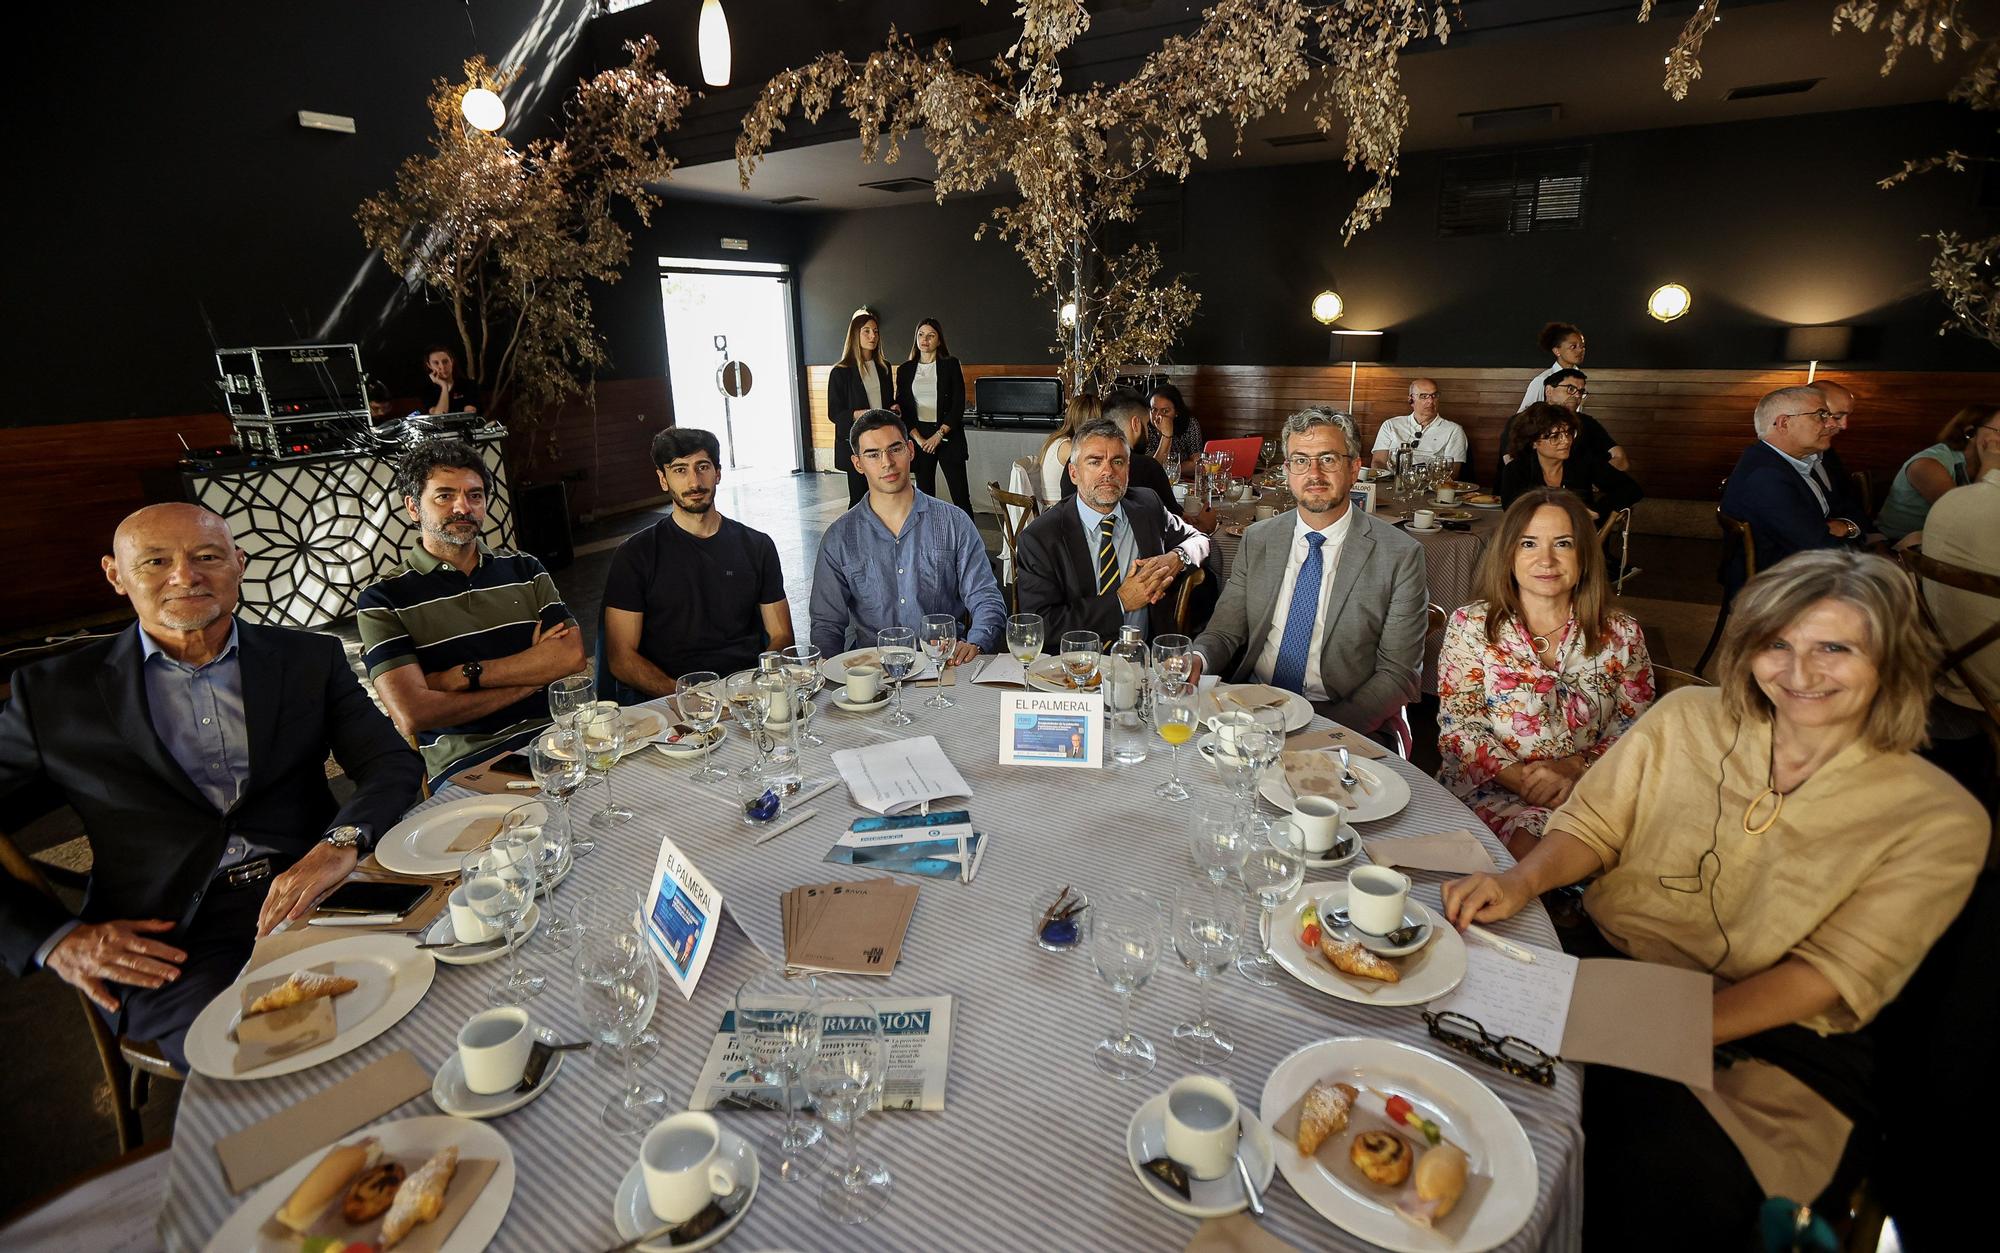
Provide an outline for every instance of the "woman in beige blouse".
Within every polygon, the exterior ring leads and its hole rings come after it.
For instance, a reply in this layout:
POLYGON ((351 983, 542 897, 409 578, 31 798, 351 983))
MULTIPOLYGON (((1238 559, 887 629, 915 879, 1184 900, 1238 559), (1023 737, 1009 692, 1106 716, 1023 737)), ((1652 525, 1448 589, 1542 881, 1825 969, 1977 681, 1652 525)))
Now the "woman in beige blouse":
POLYGON ((1856 1034, 1893 998, 1964 903, 1987 850, 1988 820, 1974 799, 1916 754, 1939 648, 1919 620, 1910 582, 1890 561, 1829 549, 1798 554, 1766 571, 1739 593, 1719 658, 1717 688, 1680 690, 1659 701, 1580 782, 1530 854, 1506 873, 1457 879, 1443 890, 1447 914, 1456 925, 1507 918, 1545 891, 1594 876, 1583 905, 1611 953, 1714 974, 1715 1089, 1699 1098, 1685 1086, 1609 1067, 1589 1067, 1585 1085, 1586 1249, 1737 1247, 1767 1194, 1815 1203, 1852 1182, 1840 1168, 1852 1124, 1868 1122, 1880 1096, 1868 1038, 1856 1034))

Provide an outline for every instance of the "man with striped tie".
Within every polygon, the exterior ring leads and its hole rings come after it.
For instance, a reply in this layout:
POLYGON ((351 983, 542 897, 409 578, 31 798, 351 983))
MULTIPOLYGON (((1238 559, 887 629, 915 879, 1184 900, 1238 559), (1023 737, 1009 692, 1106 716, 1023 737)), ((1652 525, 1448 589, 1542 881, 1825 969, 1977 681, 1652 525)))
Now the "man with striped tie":
POLYGON ((1077 491, 1036 518, 1019 536, 1017 597, 1020 611, 1043 616, 1046 640, 1057 641, 1066 630, 1091 630, 1107 643, 1118 638, 1120 625, 1139 626, 1147 639, 1177 630, 1168 593, 1183 572, 1200 564, 1207 555, 1210 541, 1150 490, 1128 486, 1132 454, 1125 425, 1108 417, 1085 423, 1074 437, 1068 474, 1077 491))
POLYGON ((1358 436, 1349 417, 1316 407, 1291 416, 1283 430, 1286 472, 1297 510, 1255 523, 1247 530, 1209 627, 1193 642, 1197 676, 1206 668, 1233 682, 1263 682, 1307 696, 1318 712, 1392 746, 1402 706, 1417 699, 1428 601, 1424 552, 1418 541, 1350 504, 1349 491, 1360 471, 1358 436))

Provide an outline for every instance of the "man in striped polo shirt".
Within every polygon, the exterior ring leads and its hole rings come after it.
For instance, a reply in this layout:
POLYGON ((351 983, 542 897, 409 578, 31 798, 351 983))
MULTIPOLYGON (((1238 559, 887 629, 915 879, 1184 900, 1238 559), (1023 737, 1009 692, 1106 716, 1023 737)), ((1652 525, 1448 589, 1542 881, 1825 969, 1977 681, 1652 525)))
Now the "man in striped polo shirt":
POLYGON ((543 688, 552 681, 586 669, 581 633, 541 564, 530 555, 486 547, 477 540, 486 516, 492 477, 475 447, 462 440, 438 438, 411 449, 399 469, 398 484, 422 536, 400 567, 368 588, 359 600, 358 621, 369 676, 398 728, 416 738, 433 785, 462 768, 521 745, 550 719, 543 688))

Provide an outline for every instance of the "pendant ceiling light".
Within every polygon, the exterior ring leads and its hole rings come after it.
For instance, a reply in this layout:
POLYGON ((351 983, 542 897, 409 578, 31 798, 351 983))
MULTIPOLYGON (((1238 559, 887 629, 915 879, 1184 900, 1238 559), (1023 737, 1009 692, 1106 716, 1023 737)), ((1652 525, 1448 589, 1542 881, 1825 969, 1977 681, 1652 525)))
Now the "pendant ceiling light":
POLYGON ((698 47, 700 66, 704 82, 710 87, 726 87, 729 83, 731 68, 731 44, 727 20, 720 0, 703 0, 698 27, 698 47))
POLYGON ((478 87, 466 92, 461 101, 461 112, 467 123, 478 130, 492 132, 498 131, 505 123, 506 111, 504 103, 496 93, 484 87, 478 87))

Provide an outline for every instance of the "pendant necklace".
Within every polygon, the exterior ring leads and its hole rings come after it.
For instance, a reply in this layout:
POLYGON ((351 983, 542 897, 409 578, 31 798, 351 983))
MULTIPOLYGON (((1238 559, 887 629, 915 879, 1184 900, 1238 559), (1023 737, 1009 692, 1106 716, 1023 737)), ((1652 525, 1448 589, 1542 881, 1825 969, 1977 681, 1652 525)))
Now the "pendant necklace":
POLYGON ((1784 799, 1788 792, 1775 788, 1775 735, 1773 740, 1766 788, 1750 801, 1745 810, 1742 821, 1743 833, 1752 836, 1760 836, 1772 828, 1780 816, 1784 799), (1770 812, 1761 823, 1752 826, 1752 817, 1767 800, 1771 801, 1770 812))

